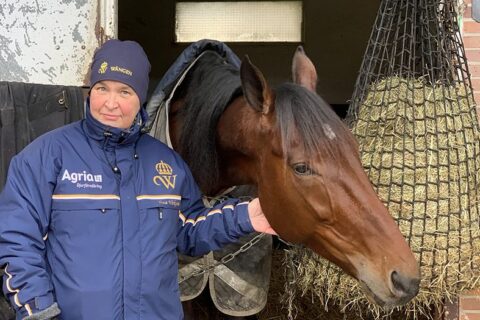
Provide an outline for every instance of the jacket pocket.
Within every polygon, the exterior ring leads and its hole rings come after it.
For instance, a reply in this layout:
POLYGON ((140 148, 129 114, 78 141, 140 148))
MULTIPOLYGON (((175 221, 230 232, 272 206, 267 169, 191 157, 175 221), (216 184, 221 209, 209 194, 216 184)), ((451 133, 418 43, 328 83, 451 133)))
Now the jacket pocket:
POLYGON ((176 234, 179 223, 179 210, 176 206, 166 204, 153 200, 137 201, 140 211, 140 216, 143 246, 146 250, 160 253, 169 250, 175 250, 176 246, 176 234))
POLYGON ((106 239, 111 235, 118 231, 120 226, 119 209, 120 201, 116 200, 57 200, 52 201, 51 231, 58 236, 68 235, 69 239, 86 241, 90 243, 99 239, 106 239))
POLYGON ((58 301, 72 309, 85 308, 96 302, 112 308, 115 302, 121 298, 123 258, 122 244, 121 219, 119 209, 119 201, 91 200, 54 200, 52 204, 52 214, 49 234, 47 242, 47 254, 49 263, 52 269, 53 281, 58 301))

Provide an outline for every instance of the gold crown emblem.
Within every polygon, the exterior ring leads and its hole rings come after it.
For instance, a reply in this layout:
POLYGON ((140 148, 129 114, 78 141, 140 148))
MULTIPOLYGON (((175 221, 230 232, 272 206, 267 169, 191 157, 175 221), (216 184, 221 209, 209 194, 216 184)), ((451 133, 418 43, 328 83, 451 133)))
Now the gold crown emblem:
POLYGON ((156 164, 156 168, 157 172, 161 175, 171 175, 173 171, 170 165, 162 161, 156 164))
POLYGON ((104 74, 106 72, 108 65, 108 63, 107 62, 103 62, 100 67, 98 71, 98 73, 104 74))

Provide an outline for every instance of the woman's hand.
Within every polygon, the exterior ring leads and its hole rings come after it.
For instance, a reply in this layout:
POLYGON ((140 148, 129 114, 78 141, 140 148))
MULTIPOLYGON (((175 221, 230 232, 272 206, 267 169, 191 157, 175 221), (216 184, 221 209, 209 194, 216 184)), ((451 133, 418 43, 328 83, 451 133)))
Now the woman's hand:
POLYGON ((270 234, 277 235, 277 234, 270 225, 265 216, 260 205, 259 199, 255 197, 255 199, 251 201, 248 205, 248 211, 251 222, 254 229, 258 232, 270 234))

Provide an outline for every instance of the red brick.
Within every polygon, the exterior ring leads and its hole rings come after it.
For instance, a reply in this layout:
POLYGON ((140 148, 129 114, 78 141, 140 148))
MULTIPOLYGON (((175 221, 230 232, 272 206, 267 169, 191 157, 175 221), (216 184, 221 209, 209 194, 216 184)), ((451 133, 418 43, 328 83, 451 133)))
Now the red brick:
MULTIPOLYGON (((469 64, 469 69, 471 77, 474 78, 480 78, 480 70, 479 72, 478 68, 472 68, 469 64)), ((480 92, 480 89, 479 90, 480 92)))
POLYGON ((465 53, 466 51, 466 55, 468 62, 480 62, 480 50, 478 49, 470 49, 466 48, 465 53))
POLYGON ((480 48, 480 36, 469 35, 465 35, 463 38, 464 46, 466 48, 480 48))
POLYGON ((464 21, 463 25, 463 29, 465 33, 479 33, 480 31, 480 23, 478 23, 474 21, 464 21))
POLYGON ((480 313, 466 313, 468 314, 463 314, 460 316, 460 320, 480 320, 480 313))
POLYGON ((480 296, 467 296, 469 297, 464 296, 460 296, 460 308, 462 311, 471 310, 475 310, 480 312, 480 296))
POLYGON ((464 11, 463 16, 465 18, 471 18, 472 16, 472 11, 471 6, 466 6, 464 11))
POLYGON ((475 78, 473 77, 471 78, 472 86, 474 91, 479 91, 480 93, 480 77, 475 78))
POLYGON ((478 92, 474 92, 474 98, 475 102, 478 107, 477 108, 479 115, 480 113, 480 92, 476 91, 478 92))
POLYGON ((470 63, 467 65, 469 66, 469 70, 471 74, 472 77, 479 77, 480 75, 480 64, 470 63))

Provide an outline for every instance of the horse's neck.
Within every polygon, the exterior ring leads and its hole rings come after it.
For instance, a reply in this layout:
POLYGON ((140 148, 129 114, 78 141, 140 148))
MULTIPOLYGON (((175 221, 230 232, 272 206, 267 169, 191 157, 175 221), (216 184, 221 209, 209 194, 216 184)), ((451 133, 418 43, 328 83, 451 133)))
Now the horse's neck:
POLYGON ((255 111, 247 105, 243 97, 239 97, 225 110, 220 119, 217 127, 218 155, 220 159, 221 173, 220 181, 226 186, 249 184, 256 185, 256 164, 255 149, 258 139, 257 135, 258 127, 256 123, 255 111))
MULTIPOLYGON (((217 180, 209 185, 207 191, 205 186, 201 191, 212 196, 216 195, 223 190, 233 186, 244 185, 256 185, 256 176, 255 151, 253 146, 257 144, 258 139, 255 135, 257 129, 255 115, 255 111, 246 105, 243 96, 235 100, 224 112, 220 118, 217 128, 217 154, 219 158, 220 174, 217 180)), ((171 141, 174 148, 182 154, 182 148, 180 148, 180 136, 183 126, 183 118, 180 110, 183 104, 183 100, 179 100, 172 103, 169 116, 169 126, 171 141)))

